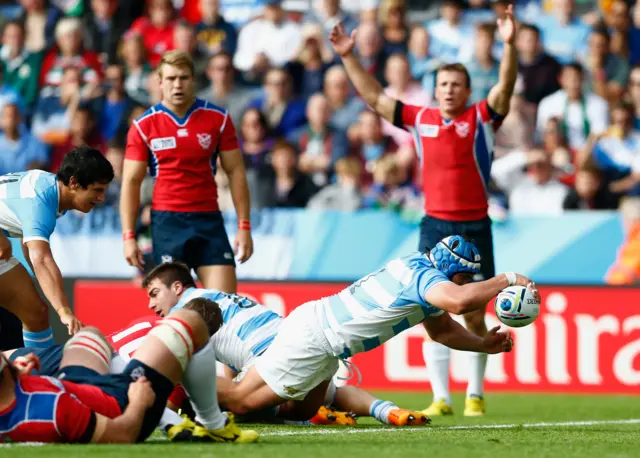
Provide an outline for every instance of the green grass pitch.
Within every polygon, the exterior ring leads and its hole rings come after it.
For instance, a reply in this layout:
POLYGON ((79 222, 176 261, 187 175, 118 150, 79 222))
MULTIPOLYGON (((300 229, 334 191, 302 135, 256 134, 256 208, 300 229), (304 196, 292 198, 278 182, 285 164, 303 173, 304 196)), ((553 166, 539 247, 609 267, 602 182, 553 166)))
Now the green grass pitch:
MULTIPOLYGON (((146 444, 121 446, 67 445, 25 446, 11 445, 0 447, 0 455, 15 458, 59 457, 72 458, 207 458, 211 457, 248 458, 326 458, 333 457, 358 458, 432 457, 519 458, 528 457, 545 458, 640 457, 640 397, 627 396, 582 395, 491 394, 487 395, 487 415, 482 418, 466 418, 462 416, 464 398, 460 394, 454 398, 454 416, 435 418, 430 426, 417 428, 398 428, 386 427, 369 418, 360 418, 358 427, 335 427, 255 425, 262 435, 259 443, 246 445, 226 444, 172 444, 155 435, 146 444)), ((402 407, 421 409, 427 406, 431 394, 405 393, 380 393, 381 398, 393 400, 402 407)))

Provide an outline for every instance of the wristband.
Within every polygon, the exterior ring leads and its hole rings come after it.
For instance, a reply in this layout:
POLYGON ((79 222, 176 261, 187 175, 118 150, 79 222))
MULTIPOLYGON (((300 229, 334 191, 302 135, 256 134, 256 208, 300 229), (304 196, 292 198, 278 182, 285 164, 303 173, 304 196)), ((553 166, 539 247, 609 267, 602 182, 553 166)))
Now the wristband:
POLYGON ((64 306, 66 307, 62 307, 55 311, 58 313, 58 314, 60 317, 63 312, 66 313, 73 315, 73 314, 72 310, 68 307, 64 306))
POLYGON ((135 237, 135 232, 130 230, 131 231, 124 231, 122 237, 123 237, 123 241, 125 241, 136 238, 135 237))
POLYGON ((238 223, 238 229, 241 230, 245 230, 250 231, 251 229, 251 225, 250 220, 239 220, 238 223))
POLYGON ((507 278, 509 285, 509 286, 513 286, 516 284, 517 278, 515 273, 513 272, 506 272, 505 275, 507 278))

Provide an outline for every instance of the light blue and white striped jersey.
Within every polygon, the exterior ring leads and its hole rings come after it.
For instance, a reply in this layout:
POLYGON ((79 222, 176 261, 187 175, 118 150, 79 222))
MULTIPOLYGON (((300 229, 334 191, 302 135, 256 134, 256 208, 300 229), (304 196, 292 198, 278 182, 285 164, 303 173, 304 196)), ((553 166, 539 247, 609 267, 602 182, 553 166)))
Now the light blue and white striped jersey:
POLYGON ((185 304, 193 298, 202 297, 216 302, 221 308, 223 319, 223 325, 212 337, 217 359, 237 372, 252 364, 253 360, 267 349, 275 337, 282 321, 282 317, 261 304, 244 297, 219 291, 215 289, 205 289, 191 288, 183 293, 177 305, 173 307, 171 311, 183 308, 185 304))
POLYGON ((441 282, 449 282, 448 278, 433 266, 424 253, 414 252, 406 256, 393 260, 377 271, 370 274, 359 280, 338 294, 316 301, 315 312, 335 355, 343 359, 360 352, 372 350, 401 332, 420 323, 429 317, 441 315, 444 311, 429 304, 424 298, 429 289, 441 282))
POLYGON ((56 220, 65 212, 59 212, 59 192, 56 175, 38 170, 15 173, 0 176, 0 227, 7 236, 14 237, 22 237, 25 242, 32 240, 39 240, 48 241, 56 226, 56 220))

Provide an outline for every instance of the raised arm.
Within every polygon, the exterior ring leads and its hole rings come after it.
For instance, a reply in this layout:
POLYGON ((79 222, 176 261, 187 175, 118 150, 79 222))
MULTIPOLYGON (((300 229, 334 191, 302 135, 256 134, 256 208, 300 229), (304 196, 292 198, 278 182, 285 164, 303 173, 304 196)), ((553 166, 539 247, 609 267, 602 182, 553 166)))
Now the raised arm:
POLYGON ((510 100, 513 94, 517 76, 517 54, 514 42, 516 33, 516 27, 513 15, 513 5, 509 5, 504 18, 499 18, 497 22, 498 26, 498 31, 504 42, 503 53, 499 71, 499 79, 497 84, 491 89, 487 98, 487 103, 492 110, 499 115, 504 116, 508 115, 510 104, 510 100))
POLYGON ((345 69, 350 79, 354 85, 357 91, 367 104, 373 108, 377 113, 389 122, 393 124, 398 101, 385 95, 382 87, 378 81, 363 68, 353 50, 355 46, 355 37, 357 30, 352 31, 351 36, 346 35, 344 27, 342 23, 338 23, 333 29, 329 38, 333 46, 334 50, 341 58, 345 69))

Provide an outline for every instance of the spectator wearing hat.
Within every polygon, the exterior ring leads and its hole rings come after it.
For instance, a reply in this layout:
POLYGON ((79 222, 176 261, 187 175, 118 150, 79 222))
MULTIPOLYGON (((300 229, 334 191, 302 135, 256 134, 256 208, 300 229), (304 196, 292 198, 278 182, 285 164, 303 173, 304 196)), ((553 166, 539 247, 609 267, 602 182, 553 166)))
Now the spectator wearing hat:
POLYGON ((556 177, 556 172, 552 164, 550 155, 540 148, 534 148, 526 152, 509 157, 505 157, 503 161, 508 159, 515 167, 505 173, 503 164, 498 165, 498 161, 493 165, 497 170, 492 172, 492 176, 500 188, 508 193, 509 212, 513 215, 540 216, 550 216, 562 213, 565 199, 569 191, 569 187, 561 183, 556 177), (519 172, 524 164, 526 173, 519 172))

